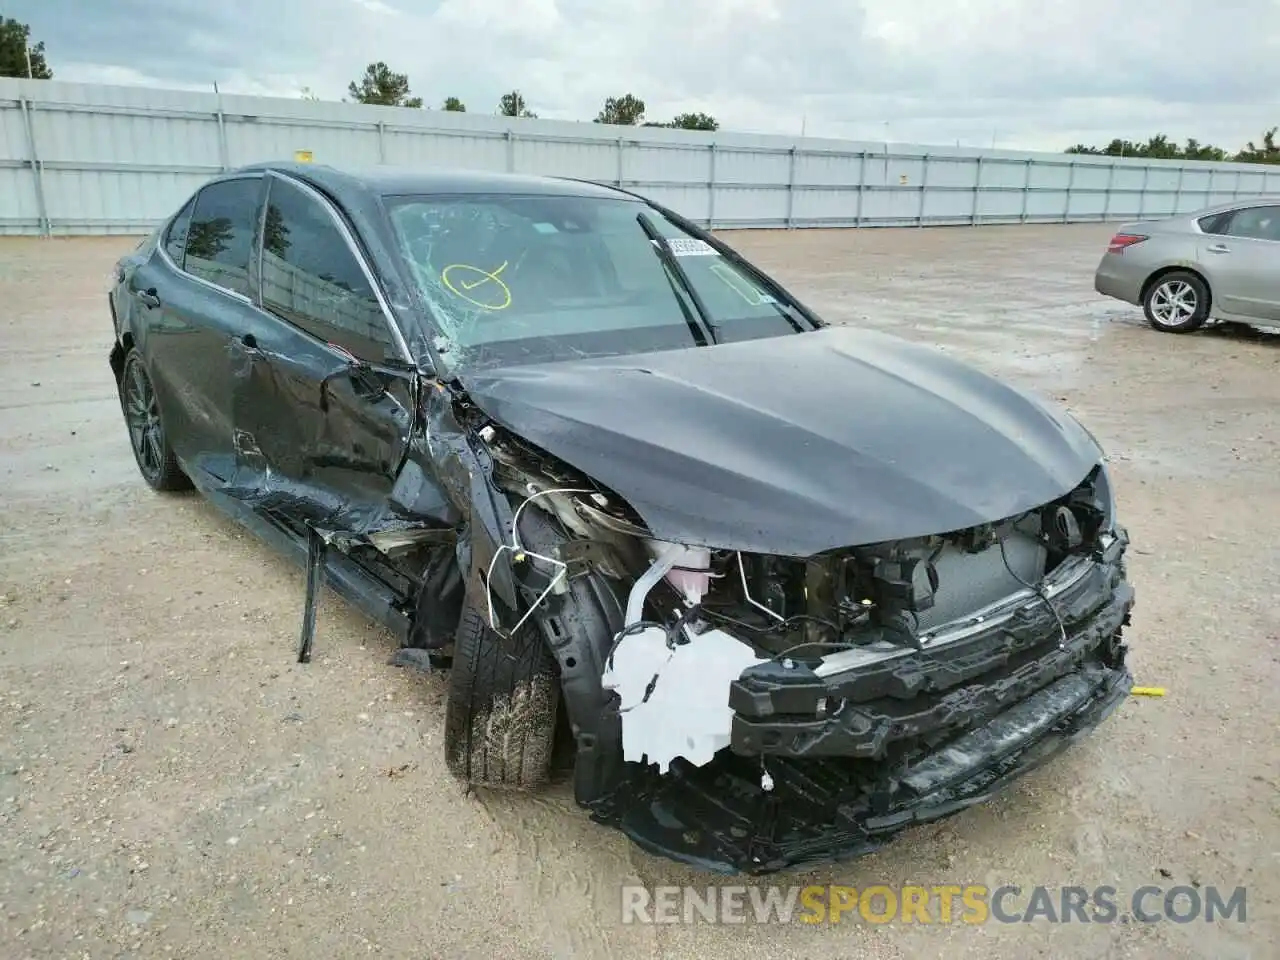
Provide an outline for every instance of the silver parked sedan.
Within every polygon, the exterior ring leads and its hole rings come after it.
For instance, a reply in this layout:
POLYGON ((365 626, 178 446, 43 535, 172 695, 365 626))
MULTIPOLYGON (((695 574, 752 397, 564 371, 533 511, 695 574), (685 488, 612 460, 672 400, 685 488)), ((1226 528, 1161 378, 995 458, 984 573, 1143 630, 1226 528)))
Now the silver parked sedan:
POLYGON ((1121 225, 1096 269, 1094 286, 1098 293, 1142 306, 1149 324, 1163 332, 1184 333, 1196 330, 1210 319, 1280 326, 1280 197, 1236 201, 1161 220, 1140 221, 1121 225))

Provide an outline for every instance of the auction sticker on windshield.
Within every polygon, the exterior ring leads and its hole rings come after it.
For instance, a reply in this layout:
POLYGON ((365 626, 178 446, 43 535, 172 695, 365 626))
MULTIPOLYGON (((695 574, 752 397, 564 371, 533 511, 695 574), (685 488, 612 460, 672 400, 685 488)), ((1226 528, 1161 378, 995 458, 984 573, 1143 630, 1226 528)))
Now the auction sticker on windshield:
POLYGON ((703 240, 696 238, 674 238, 667 241, 673 255, 678 257, 683 256, 717 256, 718 252, 703 240))

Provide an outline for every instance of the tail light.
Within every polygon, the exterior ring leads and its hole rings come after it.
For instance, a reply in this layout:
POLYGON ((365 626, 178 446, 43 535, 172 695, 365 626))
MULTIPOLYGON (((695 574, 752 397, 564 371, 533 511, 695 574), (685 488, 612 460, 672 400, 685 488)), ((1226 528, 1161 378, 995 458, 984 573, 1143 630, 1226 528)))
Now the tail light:
POLYGON ((1147 240, 1147 236, 1134 234, 1118 233, 1111 238, 1107 251, 1108 253, 1119 254, 1129 247, 1147 240))

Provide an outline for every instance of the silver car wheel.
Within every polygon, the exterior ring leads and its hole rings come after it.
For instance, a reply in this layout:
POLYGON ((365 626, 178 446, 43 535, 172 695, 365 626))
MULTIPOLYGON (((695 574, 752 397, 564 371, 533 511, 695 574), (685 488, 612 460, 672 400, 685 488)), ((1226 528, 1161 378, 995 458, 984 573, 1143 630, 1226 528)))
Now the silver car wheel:
POLYGON ((1158 285, 1151 298, 1151 313, 1159 323, 1169 326, 1178 326, 1188 321, 1195 315, 1198 305, 1198 299, 1195 289, 1187 282, 1180 280, 1172 280, 1158 285))

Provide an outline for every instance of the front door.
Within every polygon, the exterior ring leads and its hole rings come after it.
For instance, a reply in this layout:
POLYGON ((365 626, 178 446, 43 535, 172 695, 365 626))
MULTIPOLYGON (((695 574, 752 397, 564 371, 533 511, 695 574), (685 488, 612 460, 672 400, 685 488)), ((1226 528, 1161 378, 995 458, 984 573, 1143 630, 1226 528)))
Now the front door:
POLYGON ((1226 313, 1269 323, 1280 322, 1280 205, 1243 207, 1215 225, 1215 233, 1202 237, 1199 242, 1199 259, 1208 273, 1217 307, 1226 313))
POLYGON ((417 380, 390 320, 333 207, 322 196, 290 179, 269 174, 261 241, 260 285, 256 320, 240 332, 240 345, 249 361, 246 375, 237 379, 233 407, 238 464, 233 493, 294 526, 303 521, 324 529, 361 533, 386 524, 389 514, 388 499, 405 455, 416 409, 417 380))

